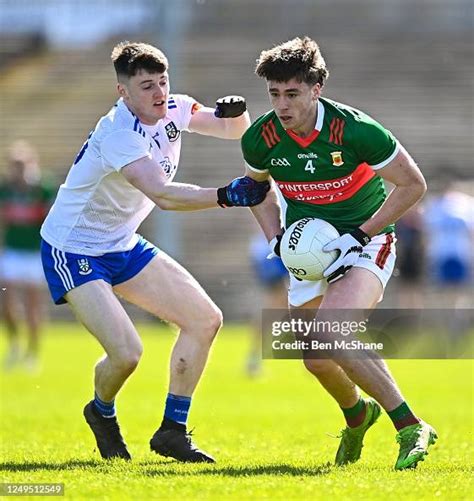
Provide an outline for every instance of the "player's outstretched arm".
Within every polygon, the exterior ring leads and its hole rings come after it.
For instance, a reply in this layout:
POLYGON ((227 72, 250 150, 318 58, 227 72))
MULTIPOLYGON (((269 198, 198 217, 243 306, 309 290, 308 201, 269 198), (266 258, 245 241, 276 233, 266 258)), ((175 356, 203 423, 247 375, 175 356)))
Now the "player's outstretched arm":
POLYGON ((198 109, 192 117, 189 124, 189 129, 194 132, 219 138, 226 139, 240 139, 250 125, 250 119, 249 114, 246 110, 246 102, 244 98, 240 96, 227 96, 217 100, 215 109, 205 107, 198 109))
POLYGON ((155 161, 148 157, 144 157, 123 167, 121 172, 130 184, 141 191, 157 205, 164 210, 191 211, 218 207, 253 206, 263 201, 270 186, 268 182, 258 182, 246 177, 234 179, 229 185, 221 188, 205 188, 195 185, 169 181, 161 168, 155 161))

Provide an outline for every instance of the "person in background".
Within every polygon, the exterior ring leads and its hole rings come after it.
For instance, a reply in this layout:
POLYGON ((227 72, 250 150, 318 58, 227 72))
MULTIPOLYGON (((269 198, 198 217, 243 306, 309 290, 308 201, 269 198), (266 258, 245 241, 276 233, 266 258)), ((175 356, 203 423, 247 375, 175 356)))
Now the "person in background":
POLYGON ((424 303, 422 287, 423 281, 426 271, 426 259, 425 236, 422 206, 417 205, 405 213, 397 223, 396 227, 397 231, 397 268, 399 273, 398 282, 398 307, 404 309, 422 308, 424 303))
POLYGON ((280 257, 276 257, 272 259, 268 259, 268 242, 263 234, 258 233, 251 239, 249 249, 249 255, 256 282, 258 283, 261 295, 260 308, 256 312, 253 325, 250 331, 250 349, 247 357, 246 370, 248 376, 253 377, 257 376, 261 372, 262 358, 261 354, 262 350, 262 310, 271 309, 277 309, 286 310, 288 306, 287 298, 289 275, 280 257))
POLYGON ((8 158, 8 169, 5 179, 0 184, 0 216, 2 232, 2 250, 0 254, 0 277, 2 304, 8 339, 8 346, 3 367, 8 370, 21 362, 30 370, 37 370, 41 327, 43 319, 42 302, 45 284, 40 255, 40 240, 39 230, 53 199, 53 191, 41 178, 38 156, 34 148, 25 141, 21 140, 12 144, 8 158), (27 332, 27 346, 22 354, 19 336, 21 316, 21 308, 25 317, 27 332))
POLYGON ((427 258, 431 281, 441 290, 443 307, 460 308, 472 307, 474 256, 472 249, 474 244, 474 197, 459 191, 451 181, 444 183, 438 194, 432 196, 428 201, 424 215, 424 220, 428 243, 427 248, 428 253, 427 258))

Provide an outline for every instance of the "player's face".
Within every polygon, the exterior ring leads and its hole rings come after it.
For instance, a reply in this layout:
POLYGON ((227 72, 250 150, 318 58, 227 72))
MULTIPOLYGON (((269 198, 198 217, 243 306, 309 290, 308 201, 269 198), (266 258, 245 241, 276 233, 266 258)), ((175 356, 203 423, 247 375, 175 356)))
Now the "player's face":
POLYGON ((321 92, 321 88, 319 84, 312 86, 303 82, 299 82, 294 78, 286 82, 267 81, 267 83, 271 104, 281 123, 285 129, 290 129, 300 135, 304 136, 309 134, 313 131, 316 121, 317 101, 321 92))
POLYGON ((165 117, 167 112, 169 92, 169 80, 167 72, 161 73, 149 73, 141 69, 137 74, 131 77, 124 83, 118 83, 118 89, 119 95, 123 98, 128 107, 140 120, 143 124, 150 125, 154 125, 159 120, 165 117))

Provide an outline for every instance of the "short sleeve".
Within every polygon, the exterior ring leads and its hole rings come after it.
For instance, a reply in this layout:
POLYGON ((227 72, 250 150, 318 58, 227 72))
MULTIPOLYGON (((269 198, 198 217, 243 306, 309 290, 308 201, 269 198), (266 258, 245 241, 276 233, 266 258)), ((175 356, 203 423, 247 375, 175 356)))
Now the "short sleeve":
POLYGON ((104 165, 109 166, 118 171, 126 165, 143 157, 151 157, 150 149, 148 141, 139 133, 130 130, 122 129, 114 132, 105 137, 102 141, 100 146, 100 150, 104 165))
POLYGON ((241 139, 241 148, 244 159, 247 167, 251 170, 256 172, 263 173, 268 172, 268 169, 263 166, 258 150, 258 135, 256 138, 255 135, 256 128, 253 124, 244 134, 241 139))
POLYGON ((400 146, 397 140, 390 131, 386 129, 380 124, 367 115, 361 113, 358 120, 355 124, 355 128, 353 136, 354 144, 354 148, 361 162, 365 162, 370 165, 373 170, 377 170, 383 168, 395 158, 400 148, 400 146))
POLYGON ((168 109, 173 116, 173 120, 176 121, 177 129, 189 132, 189 124, 193 114, 203 106, 191 96, 182 94, 171 95, 168 102, 168 109))

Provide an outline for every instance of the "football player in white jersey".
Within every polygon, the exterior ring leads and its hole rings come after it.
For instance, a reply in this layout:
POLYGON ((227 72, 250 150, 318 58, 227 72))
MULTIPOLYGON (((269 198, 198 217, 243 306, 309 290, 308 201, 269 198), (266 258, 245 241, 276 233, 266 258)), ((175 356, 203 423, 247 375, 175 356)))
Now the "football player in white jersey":
POLYGON ((155 205, 165 210, 195 210, 218 207, 258 205, 265 197, 270 184, 253 181, 247 177, 234 179, 228 186, 218 189, 173 182, 179 160, 182 131, 188 131, 228 139, 239 139, 250 124, 244 98, 231 96, 217 100, 216 109, 204 107, 187 95, 170 95, 167 58, 160 50, 148 44, 123 42, 113 49, 112 58, 117 75, 119 100, 109 113, 101 118, 80 151, 41 230, 43 265, 51 294, 56 304, 68 303, 79 320, 99 341, 107 354, 95 366, 95 396, 84 408, 84 415, 95 436, 102 458, 131 458, 115 417, 115 397, 138 363, 142 353, 142 344, 136 329, 118 300, 117 295, 166 321, 178 325, 180 332, 171 355, 169 391, 162 423, 150 441, 150 448, 158 454, 189 462, 215 462, 212 457, 195 446, 185 428, 192 395, 203 371, 211 344, 222 323, 222 313, 192 276, 169 256, 136 234, 136 230, 155 205))

